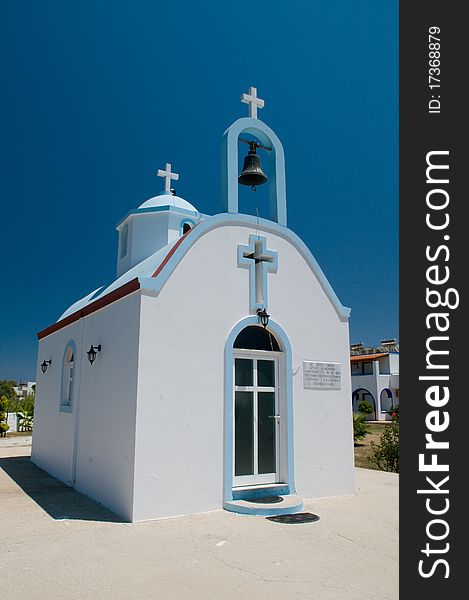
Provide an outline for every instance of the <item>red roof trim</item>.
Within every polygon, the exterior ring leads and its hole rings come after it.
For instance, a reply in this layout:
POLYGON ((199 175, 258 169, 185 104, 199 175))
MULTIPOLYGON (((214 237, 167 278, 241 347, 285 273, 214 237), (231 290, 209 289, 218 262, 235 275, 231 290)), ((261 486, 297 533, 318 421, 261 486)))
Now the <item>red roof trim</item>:
POLYGON ((168 253, 151 277, 156 278, 166 265, 177 249, 182 242, 197 224, 192 228, 188 230, 184 235, 180 237, 168 253))
POLYGON ((376 359, 387 356, 390 354, 388 353, 375 353, 377 354, 363 355, 355 355, 350 357, 351 362, 358 362, 376 359))
POLYGON ((37 335, 39 340, 88 315, 126 296, 140 288, 140 284, 138 278, 135 278, 119 288, 109 293, 88 305, 41 331, 37 335))
MULTIPOLYGON (((88 315, 122 298, 140 288, 139 279, 135 278, 122 286, 81 309, 48 327, 37 334, 39 340, 88 315)), ((154 273, 151 278, 156 278, 168 262, 181 243, 197 224, 178 239, 154 273)))

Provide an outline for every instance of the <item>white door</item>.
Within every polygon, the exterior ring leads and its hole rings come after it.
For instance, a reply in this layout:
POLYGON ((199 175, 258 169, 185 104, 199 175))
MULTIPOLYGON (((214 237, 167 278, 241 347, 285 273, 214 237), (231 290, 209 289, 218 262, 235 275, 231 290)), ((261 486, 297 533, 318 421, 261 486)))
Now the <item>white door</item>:
POLYGON ((279 482, 279 449, 280 427, 278 373, 278 356, 268 352, 259 352, 241 351, 235 354, 234 365, 234 485, 239 486, 279 482))

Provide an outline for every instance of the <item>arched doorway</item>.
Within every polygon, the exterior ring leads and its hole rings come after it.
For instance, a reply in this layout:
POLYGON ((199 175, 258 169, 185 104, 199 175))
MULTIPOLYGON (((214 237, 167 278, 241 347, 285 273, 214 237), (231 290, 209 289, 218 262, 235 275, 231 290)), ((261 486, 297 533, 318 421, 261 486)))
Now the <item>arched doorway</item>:
POLYGON ((377 420, 377 413, 376 402, 373 396, 370 391, 365 388, 358 388, 352 392, 352 409, 354 413, 360 413, 359 408, 360 402, 365 401, 369 403, 373 406, 373 412, 367 415, 367 420, 377 420))
POLYGON ((390 389, 384 388, 380 394, 380 407, 381 413, 388 413, 394 406, 393 395, 390 389))
MULTIPOLYGON (((278 384, 277 394, 280 418, 277 427, 278 441, 276 445, 278 452, 276 459, 276 478, 278 483, 283 486, 285 494, 295 492, 294 470, 293 423, 293 382, 292 349, 289 339, 284 330, 271 318, 267 327, 267 332, 273 335, 267 339, 261 332, 265 344, 267 340, 267 350, 256 348, 246 348, 248 342, 243 337, 249 332, 250 345, 254 345, 252 334, 259 334, 259 331, 250 330, 238 339, 237 346, 243 346, 234 348, 235 342, 241 332, 250 326, 260 327, 258 317, 252 314, 238 322, 233 328, 226 339, 224 355, 224 471, 223 479, 224 499, 224 507, 229 507, 236 490, 241 484, 235 482, 235 358, 242 358, 246 355, 243 351, 254 354, 260 354, 259 358, 268 357, 265 353, 277 351, 272 349, 275 340, 280 348, 276 355, 278 384)), ((254 487, 258 486, 254 481, 250 484, 254 487)))
POLYGON ((266 328, 256 325, 250 325, 240 331, 233 344, 234 396, 234 486, 253 485, 275 483, 280 480, 281 414, 281 380, 279 376, 279 359, 281 355, 281 348, 275 336, 266 328))

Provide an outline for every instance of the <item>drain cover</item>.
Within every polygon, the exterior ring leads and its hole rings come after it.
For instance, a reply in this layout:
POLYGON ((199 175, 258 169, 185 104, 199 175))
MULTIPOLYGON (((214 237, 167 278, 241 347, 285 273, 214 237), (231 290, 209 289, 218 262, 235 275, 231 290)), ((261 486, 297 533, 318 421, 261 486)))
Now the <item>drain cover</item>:
POLYGON ((269 496, 256 498, 252 498, 248 500, 249 502, 263 504, 271 504, 278 503, 283 501, 283 497, 275 495, 273 496, 269 496))
POLYGON ((291 524, 302 523, 309 523, 314 522, 319 520, 319 516, 308 512, 302 512, 294 514, 289 514, 274 516, 266 517, 267 520, 276 522, 281 523, 291 524))

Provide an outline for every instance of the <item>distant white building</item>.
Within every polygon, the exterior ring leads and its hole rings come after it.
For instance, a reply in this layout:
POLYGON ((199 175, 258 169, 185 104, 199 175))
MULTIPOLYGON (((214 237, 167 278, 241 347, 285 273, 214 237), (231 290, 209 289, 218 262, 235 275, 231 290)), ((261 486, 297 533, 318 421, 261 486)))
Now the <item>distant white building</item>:
POLYGON ((18 397, 25 397, 28 395, 34 394, 35 392, 36 381, 29 381, 27 382, 22 382, 18 383, 18 385, 14 387, 15 392, 18 397))
MULTIPOLYGON (((349 309, 341 304, 307 246, 287 226, 284 150, 276 134, 257 117, 254 108, 250 117, 237 119, 224 134, 222 152, 223 213, 210 216, 199 213, 193 204, 171 193, 171 164, 160 174, 165 177, 165 191, 130 211, 118 225, 117 280, 94 291, 68 308, 56 323, 39 333, 38 380, 32 459, 36 464, 130 521, 144 520, 221 509, 250 514, 282 514, 302 511, 302 498, 335 496, 355 493, 349 351, 349 309), (238 213, 238 152, 245 135, 255 136, 263 146, 270 197, 269 220, 238 213)), ((262 180, 253 141, 242 172, 262 180)), ((303 206, 311 191, 292 200, 303 206)), ((255 103, 255 87, 244 100, 255 103)))
POLYGON ((399 404, 399 355, 397 343, 391 344, 384 341, 379 348, 372 352, 368 352, 361 344, 352 346, 351 367, 352 391, 352 403, 354 412, 358 412, 358 406, 361 401, 368 401, 373 407, 373 413, 368 415, 368 420, 392 420, 388 412, 399 404))

